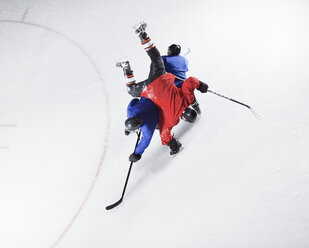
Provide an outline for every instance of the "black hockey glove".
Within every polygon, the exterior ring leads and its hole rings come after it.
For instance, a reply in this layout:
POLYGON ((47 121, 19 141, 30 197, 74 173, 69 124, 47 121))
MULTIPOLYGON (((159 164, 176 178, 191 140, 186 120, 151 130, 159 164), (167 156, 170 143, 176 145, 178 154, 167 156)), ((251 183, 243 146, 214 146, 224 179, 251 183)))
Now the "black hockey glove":
POLYGON ((200 86, 196 89, 198 90, 202 93, 206 93, 208 89, 208 85, 207 84, 200 81, 199 80, 200 84, 200 86))
POLYGON ((129 156, 129 161, 132 162, 136 162, 141 159, 141 155, 133 153, 129 156))
POLYGON ((130 130, 129 132, 126 128, 125 130, 125 134, 127 137, 130 133, 130 130))

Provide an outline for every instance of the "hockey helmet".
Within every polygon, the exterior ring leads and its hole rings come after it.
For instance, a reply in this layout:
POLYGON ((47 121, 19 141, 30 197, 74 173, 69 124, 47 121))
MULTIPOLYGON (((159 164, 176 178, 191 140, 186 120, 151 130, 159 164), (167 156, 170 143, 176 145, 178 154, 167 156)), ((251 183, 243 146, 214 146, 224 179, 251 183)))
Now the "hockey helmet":
POLYGON ((133 131, 139 128, 140 128, 143 123, 142 119, 137 117, 132 117, 128 118, 125 122, 125 126, 128 131, 133 131))
POLYGON ((181 119, 185 121, 187 121, 191 123, 195 122, 195 121, 197 117, 197 112, 193 109, 189 108, 186 108, 182 115, 181 114, 181 119))
POLYGON ((181 46, 179 45, 173 44, 169 46, 168 49, 168 55, 171 56, 179 55, 181 51, 181 46))

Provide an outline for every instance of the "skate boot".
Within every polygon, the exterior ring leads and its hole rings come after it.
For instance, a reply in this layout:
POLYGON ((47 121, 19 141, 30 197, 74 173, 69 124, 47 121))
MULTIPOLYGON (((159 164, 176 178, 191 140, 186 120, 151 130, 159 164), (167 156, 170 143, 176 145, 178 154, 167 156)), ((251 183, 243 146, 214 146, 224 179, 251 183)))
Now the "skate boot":
POLYGON ((145 32, 146 26, 147 28, 147 23, 146 23, 142 21, 138 23, 133 26, 133 30, 134 29, 136 34, 138 34, 142 32, 145 32))
POLYGON ((128 58, 124 58, 120 59, 120 60, 116 62, 116 67, 120 67, 124 69, 127 68, 131 69, 130 68, 130 64, 128 60, 126 59, 128 58))
POLYGON ((174 155, 178 153, 179 152, 182 145, 178 140, 179 139, 173 138, 167 145, 170 147, 171 151, 170 150, 170 155, 174 155))
POLYGON ((121 59, 116 63, 116 67, 119 67, 123 69, 124 76, 125 80, 125 82, 127 86, 135 83, 135 81, 136 81, 134 77, 133 70, 131 69, 129 61, 126 59, 121 59))
POLYGON ((200 109, 199 104, 196 100, 193 104, 191 104, 192 107, 197 113, 199 116, 201 114, 201 110, 200 109))
POLYGON ((153 46, 154 48, 154 44, 151 40, 148 35, 145 31, 145 29, 147 25, 145 22, 140 22, 133 26, 134 30, 135 28, 135 33, 138 34, 139 37, 141 41, 142 46, 144 47, 145 51, 149 51, 153 46))

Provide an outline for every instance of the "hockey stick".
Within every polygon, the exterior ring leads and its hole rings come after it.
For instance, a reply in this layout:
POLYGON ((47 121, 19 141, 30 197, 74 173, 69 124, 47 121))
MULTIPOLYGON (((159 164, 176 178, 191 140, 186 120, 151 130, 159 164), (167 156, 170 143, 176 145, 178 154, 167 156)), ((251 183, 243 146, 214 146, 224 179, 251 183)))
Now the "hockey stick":
POLYGON ((188 48, 187 52, 183 55, 184 57, 191 52, 190 48, 188 48))
MULTIPOLYGON (((220 94, 208 89, 207 92, 209 92, 216 95, 226 99, 234 102, 244 106, 248 108, 256 118, 260 120, 261 119, 259 115, 258 116, 257 112, 254 111, 253 108, 248 105, 233 99, 220 94)), ((176 78, 181 80, 184 81, 185 81, 185 80, 179 77, 175 76, 176 78)))
MULTIPOLYGON (((123 200, 127 185, 129 178, 133 163, 133 160, 130 164, 129 170, 127 176, 126 180, 122 194, 121 198, 116 202, 115 203, 110 205, 106 207, 106 210, 108 210, 112 209, 120 204, 122 201, 123 200)), ((140 129, 138 133, 137 135, 138 135, 136 143, 134 150, 134 153, 137 146, 140 139, 141 131, 140 129)))
POLYGON ((257 113, 257 112, 254 111, 253 108, 248 105, 233 99, 220 94, 208 89, 207 92, 209 92, 216 95, 226 99, 234 102, 244 106, 248 108, 256 118, 260 120, 261 119, 260 117, 257 113))

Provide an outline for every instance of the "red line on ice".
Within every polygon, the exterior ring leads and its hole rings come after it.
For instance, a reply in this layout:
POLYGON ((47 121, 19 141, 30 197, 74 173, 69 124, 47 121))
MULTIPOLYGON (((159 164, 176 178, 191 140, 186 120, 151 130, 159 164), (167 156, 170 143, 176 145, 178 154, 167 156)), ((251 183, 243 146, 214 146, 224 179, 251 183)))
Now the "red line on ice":
MULTIPOLYGON (((79 207, 73 216, 68 224, 56 240, 51 246, 50 248, 55 248, 61 241, 67 233, 78 217, 88 200, 94 188, 100 173, 105 157, 108 146, 109 135, 110 123, 109 118, 107 118, 106 136, 104 141, 104 145, 102 154, 99 162, 95 176, 90 186, 79 207)), ((46 27, 42 25, 29 22, 26 22, 22 19, 21 21, 11 20, 0 20, 0 23, 12 23, 28 25, 40 28, 51 32, 56 34, 60 36, 75 46, 81 51, 84 56, 86 56, 89 61, 92 65, 95 71, 99 77, 99 79, 104 86, 104 81, 100 71, 96 63, 86 51, 75 41, 69 37, 53 29, 46 27)), ((105 88, 103 88, 104 93, 106 110, 108 115, 110 115, 109 99, 108 94, 105 88)))

